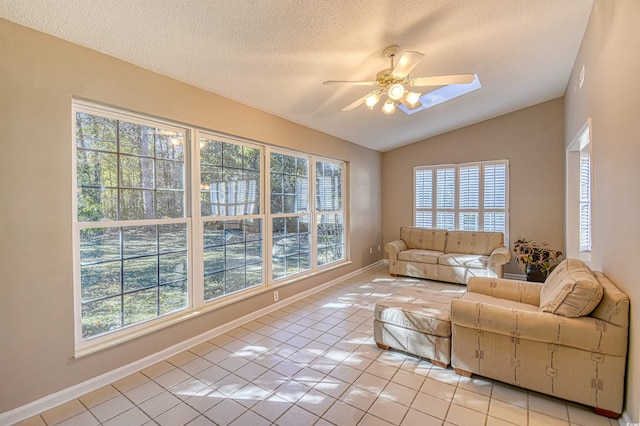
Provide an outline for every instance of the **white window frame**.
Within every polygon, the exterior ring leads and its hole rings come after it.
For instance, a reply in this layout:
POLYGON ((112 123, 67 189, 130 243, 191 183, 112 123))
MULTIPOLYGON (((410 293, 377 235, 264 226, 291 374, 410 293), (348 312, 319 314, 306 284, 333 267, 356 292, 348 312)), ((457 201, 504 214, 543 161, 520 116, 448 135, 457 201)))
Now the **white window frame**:
POLYGON ((485 230, 484 213, 496 212, 505 214, 505 225, 504 234, 505 242, 508 242, 509 234, 509 160, 492 160, 455 164, 446 164, 414 167, 413 180, 413 226, 423 226, 422 222, 417 219, 420 214, 426 213, 431 215, 431 226, 425 226, 431 228, 437 228, 438 222, 437 218, 438 212, 453 213, 454 220, 453 226, 449 229, 457 230, 461 229, 460 217, 462 213, 469 212, 478 213, 478 230, 485 230), (505 181, 505 208, 486 207, 484 197, 485 191, 485 167, 493 165, 504 165, 506 170, 505 181), (470 167, 479 167, 478 207, 460 207, 460 169, 470 167), (454 202, 453 207, 438 207, 438 170, 455 170, 455 177, 453 198, 454 202), (418 195, 418 177, 421 171, 431 171, 431 191, 426 193, 426 200, 431 199, 431 206, 418 206, 418 199, 424 199, 418 195))
POLYGON ((566 149, 566 227, 566 247, 567 257, 579 258, 590 265, 593 257, 593 231, 594 227, 593 206, 593 146, 591 118, 588 118, 566 149), (588 165, 588 170, 584 170, 584 165, 588 165), (587 212, 586 216, 583 210, 586 206, 587 212), (587 190, 585 195, 584 187, 586 183, 587 190))
POLYGON ((72 194, 74 305, 75 357, 81 357, 155 331, 184 320, 273 289, 350 263, 348 205, 348 162, 278 147, 273 147, 263 143, 195 127, 78 99, 72 99, 72 139, 73 149, 72 194), (76 120, 76 112, 81 112, 184 132, 185 136, 184 209, 184 218, 123 221, 77 222, 77 207, 76 120), (80 230, 86 228, 99 228, 162 224, 183 223, 187 225, 187 260, 188 264, 187 283, 187 305, 184 309, 131 325, 86 339, 82 339, 82 301, 80 271, 80 230), (278 279, 272 279, 271 258, 272 242, 270 204, 270 168, 269 159, 271 151, 306 158, 309 165, 309 199, 308 216, 310 220, 310 269, 278 279), (260 191, 260 213, 241 216, 202 216, 200 202, 200 137, 204 137, 259 148, 261 152, 260 191), (262 219, 262 284, 209 300, 204 299, 203 221, 239 220, 243 218, 262 219), (321 266, 317 266, 317 215, 328 212, 317 212, 315 207, 316 161, 329 162, 342 167, 342 209, 334 213, 342 213, 344 221, 343 258, 321 266))

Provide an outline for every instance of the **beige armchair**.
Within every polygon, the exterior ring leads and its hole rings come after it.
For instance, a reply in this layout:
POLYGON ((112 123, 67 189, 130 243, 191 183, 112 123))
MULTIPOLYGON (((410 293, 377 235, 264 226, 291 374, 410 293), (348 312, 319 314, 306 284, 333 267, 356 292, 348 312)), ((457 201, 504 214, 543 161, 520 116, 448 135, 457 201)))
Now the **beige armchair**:
POLYGON ((452 330, 452 345, 451 364, 458 373, 469 376, 473 373, 532 390, 594 407, 596 413, 617 419, 622 411, 628 339, 629 299, 603 273, 590 271, 580 260, 567 259, 552 273, 544 284, 493 278, 470 278, 466 294, 452 302, 451 312, 452 330))

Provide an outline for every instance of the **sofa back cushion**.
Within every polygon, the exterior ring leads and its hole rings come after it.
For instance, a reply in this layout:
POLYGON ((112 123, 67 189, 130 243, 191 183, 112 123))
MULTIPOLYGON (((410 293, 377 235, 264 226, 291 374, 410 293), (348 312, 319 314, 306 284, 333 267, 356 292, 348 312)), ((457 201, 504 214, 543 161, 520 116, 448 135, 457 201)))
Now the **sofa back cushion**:
POLYGON ((467 231, 449 231, 447 235, 446 247, 444 251, 447 253, 474 254, 485 255, 490 255, 494 249, 504 245, 504 240, 503 233, 499 232, 467 231))
POLYGON ((539 311, 557 314, 567 317, 576 317, 585 316, 591 313, 601 300, 603 295, 603 288, 586 264, 580 260, 569 258, 560 263, 547 278, 541 290, 539 311))
POLYGON ((407 227, 401 227, 400 233, 400 237, 407 245, 408 249, 417 249, 444 252, 447 235, 447 230, 425 228, 407 227))

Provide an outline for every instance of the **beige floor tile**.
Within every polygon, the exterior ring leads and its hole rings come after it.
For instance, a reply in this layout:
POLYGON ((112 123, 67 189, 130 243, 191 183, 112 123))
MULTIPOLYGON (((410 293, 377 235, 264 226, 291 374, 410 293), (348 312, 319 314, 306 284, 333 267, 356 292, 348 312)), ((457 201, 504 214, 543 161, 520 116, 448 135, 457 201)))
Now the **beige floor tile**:
POLYGON ((491 397, 498 400, 514 405, 524 408, 528 408, 528 394, 526 390, 522 389, 502 383, 495 382, 493 388, 491 397))
POLYGON ((456 390, 456 387, 451 385, 431 378, 427 378, 424 382, 420 390, 420 391, 444 400, 449 402, 452 400, 456 390))
POLYGON ((322 418, 336 425, 345 426, 355 426, 364 416, 365 412, 338 400, 325 414, 322 418))
MULTIPOLYGON (((446 419, 447 422, 460 426, 485 426, 487 416, 484 414, 455 404, 451 404, 446 419)), ((526 418, 525 421, 522 425, 526 425, 526 418)))
POLYGON ((570 423, 566 420, 562 420, 562 419, 545 414, 534 411, 529 411, 529 426, 570 426, 570 423))
POLYGON ((83 412, 61 422, 56 425, 58 426, 95 426, 99 425, 98 420, 88 411, 83 411, 83 412))
POLYGON ((425 378, 419 374, 413 373, 408 371, 401 368, 396 373, 391 380, 392 382, 400 384, 407 387, 415 390, 419 390, 424 382, 425 378))
POLYGON ((193 353, 189 351, 183 351, 167 359, 166 361, 177 367, 179 367, 192 361, 199 357, 193 353))
POLYGON ((110 385, 108 385, 91 392, 80 397, 79 399, 85 407, 89 408, 89 409, 106 401, 120 395, 120 392, 110 385))
POLYGON ((304 409, 294 405, 278 419, 276 420, 275 424, 283 426, 300 426, 313 425, 320 418, 312 413, 304 409))
POLYGON ((37 415, 24 420, 17 423, 13 426, 46 426, 46 422, 42 419, 40 415, 37 415))
POLYGON ((48 425, 55 425, 63 421, 81 413, 86 410, 85 406, 77 399, 75 399, 68 402, 46 411, 41 414, 42 417, 48 425))
POLYGON ((138 405, 139 408, 152 418, 157 416, 181 402, 178 398, 166 391, 165 391, 138 405))
POLYGON ((529 393, 528 406, 530 410, 567 421, 568 421, 568 411, 567 404, 563 401, 558 400, 539 394, 529 393))
POLYGON ((608 418, 596 414, 590 409, 586 407, 578 406, 573 404, 569 404, 568 407, 569 420, 572 425, 589 426, 610 426, 610 422, 608 418))
POLYGON ((218 425, 224 426, 229 424, 245 412, 246 412, 246 408, 240 404, 230 399, 224 399, 224 400, 203 414, 218 425))
POLYGON ((143 425, 152 419, 148 416, 138 408, 134 407, 115 417, 104 423, 104 426, 118 426, 122 425, 131 426, 139 426, 143 425))
POLYGON ((150 379, 146 376, 139 372, 128 376, 124 378, 113 383, 113 386, 120 392, 124 393, 149 381, 150 379))
POLYGON ((180 403, 154 418, 155 423, 156 421, 161 426, 174 426, 185 425, 200 415, 198 412, 188 405, 184 403, 180 403))
POLYGON ((419 392, 416 396, 411 406, 411 408, 440 419, 445 419, 450 405, 450 402, 425 393, 419 392))
POLYGON ((155 364, 141 371, 142 373, 151 379, 155 379, 155 378, 164 374, 175 368, 176 367, 166 361, 162 361, 155 364))
POLYGON ((133 403, 124 396, 120 395, 94 407, 90 410, 95 417, 101 422, 103 423, 112 418, 134 407, 133 403))
POLYGON ((162 387, 153 381, 149 381, 126 392, 125 391, 125 396, 129 399, 135 404, 139 404, 164 391, 162 387))
POLYGON ((377 398, 374 403, 368 411, 371 414, 393 424, 400 424, 408 410, 408 406, 399 403, 381 396, 377 398))
POLYGON ((277 396, 273 395, 261 401, 260 401, 251 408, 251 410, 263 417, 271 421, 275 421, 277 419, 294 405, 293 403, 286 400, 277 396))
POLYGON ((418 425, 423 426, 441 426, 443 421, 436 417, 431 416, 425 413, 413 409, 409 409, 406 415, 401 424, 401 426, 414 426, 418 425))
POLYGON ((485 414, 487 414, 489 406, 490 398, 486 396, 457 387, 455 395, 454 393, 453 403, 485 414))
POLYGON ((380 397, 386 398, 401 404, 407 407, 411 405, 418 391, 394 382, 389 382, 382 392, 380 393, 380 397))
POLYGON ((517 424, 526 424, 528 415, 527 409, 496 399, 492 399, 489 408, 489 415, 491 416, 517 424))
POLYGON ((358 424, 358 426, 394 426, 394 424, 388 422, 373 415, 367 413, 358 424))

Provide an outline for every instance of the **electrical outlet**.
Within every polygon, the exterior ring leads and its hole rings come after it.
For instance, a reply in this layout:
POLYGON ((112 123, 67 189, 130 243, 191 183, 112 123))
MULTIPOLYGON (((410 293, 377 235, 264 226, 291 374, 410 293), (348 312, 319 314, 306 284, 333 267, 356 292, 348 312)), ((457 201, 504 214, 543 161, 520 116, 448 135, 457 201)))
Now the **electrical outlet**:
POLYGON ((379 243, 378 247, 378 251, 381 251, 381 246, 379 243))
POLYGON ((371 246, 369 251, 371 255, 373 252, 373 247, 372 248, 371 246))
POLYGON ((273 295, 274 301, 274 302, 278 302, 279 300, 279 293, 278 291, 274 291, 273 295))

